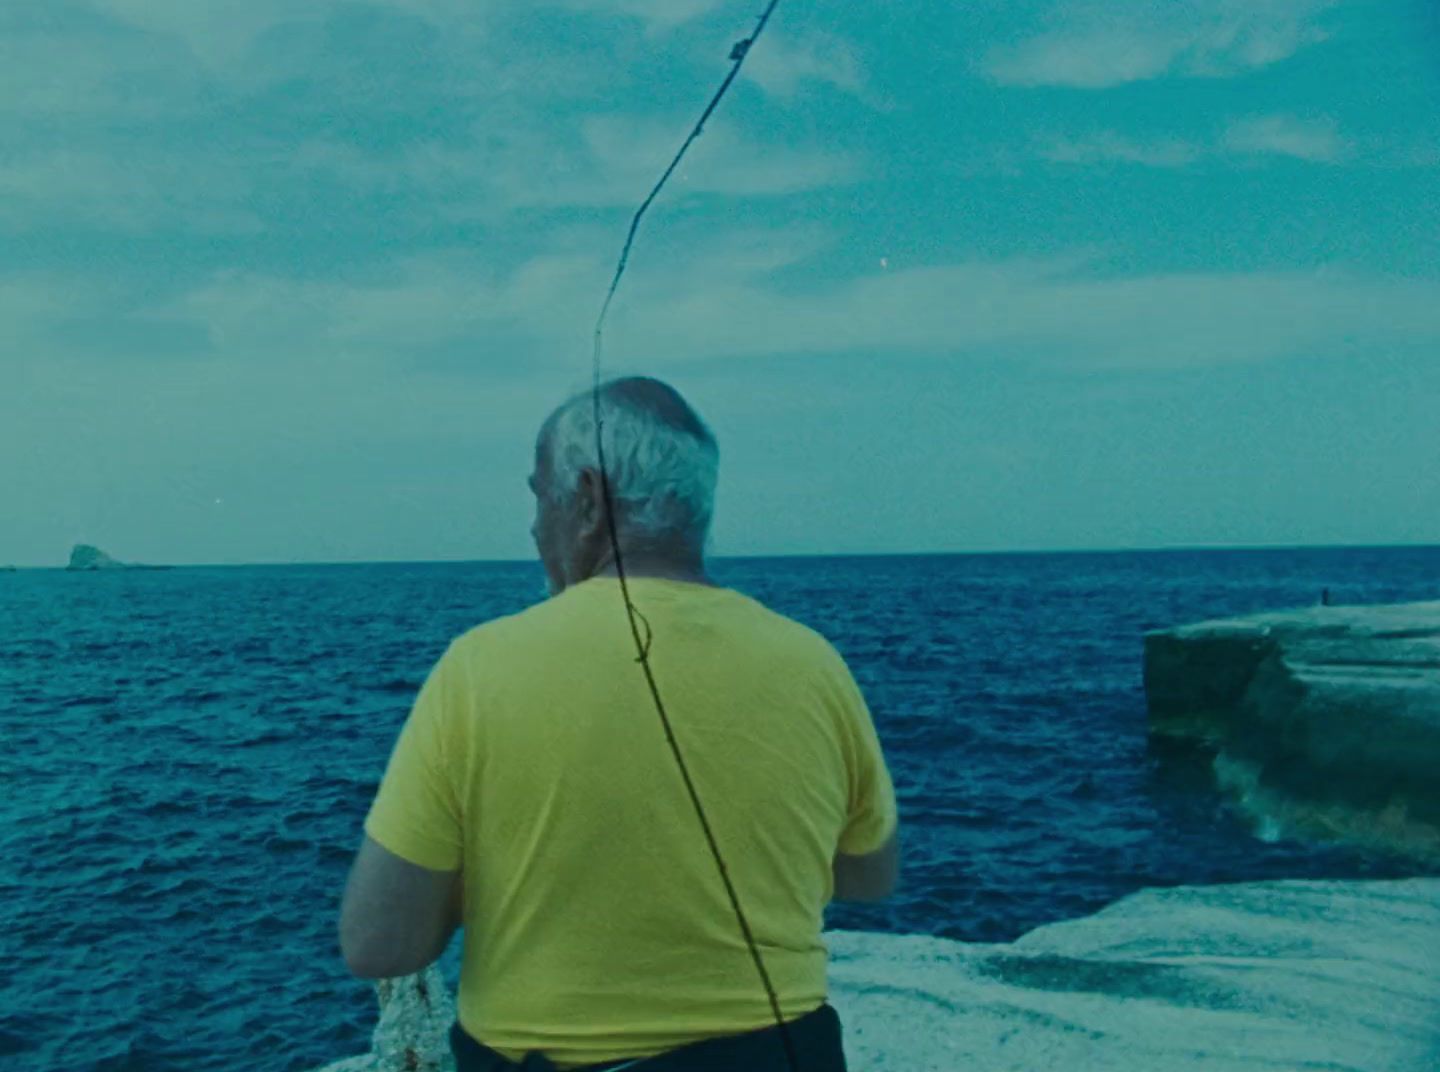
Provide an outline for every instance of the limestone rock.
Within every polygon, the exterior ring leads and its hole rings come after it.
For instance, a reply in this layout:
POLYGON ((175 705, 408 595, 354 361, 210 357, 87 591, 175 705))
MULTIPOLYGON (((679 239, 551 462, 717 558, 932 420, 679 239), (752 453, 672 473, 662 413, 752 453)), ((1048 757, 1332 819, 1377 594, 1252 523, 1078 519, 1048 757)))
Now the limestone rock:
MULTIPOLYGON (((1075 1072, 1135 1072, 1258 1072, 1284 1068, 1384 1069, 1388 1072, 1434 1072, 1440 1055, 1440 878, 1394 881, 1300 881, 1145 890, 1087 917, 1038 928, 1008 945, 972 944, 931 937, 833 931, 825 935, 831 952, 830 999, 842 1017, 850 1066, 860 1072, 1075 1072)), ((454 1008, 439 972, 433 967, 421 976, 381 984, 375 1053, 330 1065, 321 1072, 396 1072, 453 1069, 445 1036, 454 1008)))
POLYGON ((937 1072, 1135 1072, 1238 1072, 1307 1068, 1432 1072, 1440 1055, 1440 1018, 1434 1013, 1440 992, 1440 879, 1388 882, 1283 882, 1145 890, 1088 917, 1038 928, 1009 945, 974 945, 930 937, 831 932, 831 1000, 843 1019, 850 1066, 868 1072, 921 1069, 937 1072))
POLYGON ((379 1019, 372 1036, 371 1053, 329 1064, 319 1072, 454 1072, 455 1066, 448 1040, 449 1029, 455 1018, 454 1000, 439 969, 433 965, 421 973, 400 978, 380 980, 376 984, 379 1007, 379 1019))
POLYGON ((1411 840, 1440 842, 1440 602, 1392 605, 1315 608, 1197 624, 1146 635, 1144 681, 1154 732, 1206 740, 1220 749, 1222 768, 1241 773, 1253 791, 1322 808, 1333 804, 1389 817, 1392 826, 1405 827, 1411 840))

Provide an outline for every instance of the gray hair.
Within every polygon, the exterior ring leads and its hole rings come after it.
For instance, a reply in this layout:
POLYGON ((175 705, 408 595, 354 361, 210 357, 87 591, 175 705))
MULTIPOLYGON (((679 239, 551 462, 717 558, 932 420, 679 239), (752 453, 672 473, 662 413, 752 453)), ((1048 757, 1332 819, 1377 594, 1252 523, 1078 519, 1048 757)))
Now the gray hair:
MULTIPOLYGON (((711 431, 675 389, 649 377, 626 377, 601 384, 599 397, 605 469, 614 503, 617 529, 626 537, 643 542, 661 542, 678 537, 702 546, 711 521, 718 473, 718 446, 711 431)), ((552 496, 563 497, 573 493, 585 468, 597 469, 594 394, 588 390, 574 395, 549 415, 540 433, 547 452, 552 496)))

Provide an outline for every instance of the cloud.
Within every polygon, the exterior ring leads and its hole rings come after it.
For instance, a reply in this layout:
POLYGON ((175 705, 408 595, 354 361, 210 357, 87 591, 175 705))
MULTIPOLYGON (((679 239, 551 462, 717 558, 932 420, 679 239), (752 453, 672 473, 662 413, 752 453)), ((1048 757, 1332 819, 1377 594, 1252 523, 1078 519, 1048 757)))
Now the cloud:
POLYGON ((1163 77, 1230 77, 1275 64, 1329 36, 1316 20, 1335 0, 1172 0, 1163 7, 1119 8, 1112 3, 1085 5, 1074 13, 1064 8, 1054 8, 1050 19, 1060 27, 988 52, 979 66, 983 74, 995 83, 1020 87, 1057 86, 1086 89, 1099 89, 1163 77))
POLYGON ((245 58, 254 42, 266 31, 285 23, 319 22, 337 8, 335 0, 299 5, 282 0, 207 0, 204 4, 189 0, 93 0, 93 8, 119 23, 152 34, 173 39, 204 65, 211 68, 233 68, 245 58))
MULTIPOLYGON (((678 242, 633 264, 606 334, 608 351, 627 364, 659 368, 697 361, 806 357, 819 361, 836 354, 917 352, 951 360, 980 355, 1087 370, 1202 366, 1365 351, 1393 345, 1440 344, 1440 281, 1378 277, 1344 270, 1207 272, 1106 276, 1073 259, 1014 259, 909 267, 893 265, 802 290, 774 285, 775 271, 832 254, 831 237, 801 229, 791 232, 732 235, 710 242, 678 242)), ((206 341, 194 357, 260 364, 350 361, 357 367, 430 364, 497 371, 497 360, 535 371, 581 360, 612 263, 606 255, 556 248, 501 271, 471 251, 414 257, 365 277, 319 280, 253 272, 220 272, 202 285, 131 314, 130 319, 197 330, 206 341)))
MULTIPOLYGON (((389 219, 413 223, 502 222, 513 211, 616 207, 639 202, 690 128, 694 113, 616 112, 608 103, 626 83, 606 46, 558 37, 553 49, 520 47, 519 0, 487 6, 481 18, 462 0, 375 0, 366 7, 325 0, 299 8, 279 0, 220 0, 204 6, 181 0, 59 0, 65 18, 28 20, 0 5, 0 114, 9 135, 0 151, 0 232, 34 232, 50 228, 236 235, 266 231, 276 219, 316 221, 315 202, 379 196, 389 219)), ((721 118, 713 121, 668 190, 667 200, 687 195, 779 197, 851 181, 860 169, 849 155, 828 146, 760 141, 721 118)), ((777 94, 821 81, 858 86, 858 68, 838 40, 818 35, 788 45, 801 60, 793 75, 760 72, 777 94)), ((706 5, 596 4, 588 9, 672 18, 706 5)), ((554 23, 574 22, 576 16, 550 11, 554 23)), ((611 30, 635 36, 612 17, 611 30)))
POLYGON ((1340 272, 1236 272, 1097 277, 1072 264, 1049 261, 1000 261, 881 271, 807 294, 787 294, 749 280, 707 287, 653 279, 634 297, 633 331, 623 343, 643 358, 769 356, 774 354, 912 350, 938 354, 1006 356, 1077 368, 1162 368, 1266 360, 1395 343, 1440 343, 1440 282, 1414 279, 1384 279, 1340 272))
POLYGON ((1227 149, 1238 152, 1279 154, 1313 162, 1331 163, 1341 159, 1347 154, 1349 146, 1340 136, 1333 122, 1323 119, 1308 120, 1284 115, 1267 115, 1236 121, 1225 134, 1224 144, 1227 149))
MULTIPOLYGON (((442 217, 496 222, 519 209, 606 208, 637 206, 675 154, 695 119, 689 113, 664 119, 617 114, 582 117, 571 129, 488 125, 465 140, 426 141, 386 155, 342 143, 317 141, 299 147, 291 161, 297 175, 330 175, 355 194, 370 190, 421 195, 442 217)), ((664 197, 668 203, 690 196, 754 198, 784 196, 855 181, 859 174, 858 161, 844 152, 801 145, 761 142, 725 120, 712 119, 667 185, 664 197)))
MULTIPOLYGON (((588 234, 499 271, 471 251, 445 251, 413 256, 347 279, 303 279, 251 271, 222 271, 198 286, 127 314, 133 321, 198 329, 205 343, 196 357, 274 362, 326 360, 344 354, 358 361, 411 361, 437 350, 470 350, 477 365, 498 346, 513 354, 527 354, 532 367, 549 354, 574 354, 584 349, 614 264, 610 257, 595 254, 596 244, 588 234)), ((631 267, 635 279, 657 270, 668 244, 686 260, 686 274, 719 286, 760 279, 820 253, 832 240, 824 231, 806 226, 726 233, 691 247, 686 236, 665 236, 631 267)), ((17 293, 20 305, 46 292, 33 288, 17 293)), ((35 319, 58 316, 61 307, 49 306, 35 312, 35 319)), ((619 234, 607 234, 606 253, 618 253, 619 234)))
MULTIPOLYGON (((131 120, 193 112, 204 78, 193 61, 178 51, 157 48, 145 31, 77 13, 72 18, 25 19, 20 5, 0 5, 0 119, 8 123, 29 118, 74 122, 88 117, 131 120)), ((13 144, 16 131, 7 128, 7 142, 13 144)))
POLYGON ((813 31, 796 37, 776 29, 769 29, 761 43, 748 55, 743 71, 744 76, 772 95, 783 98, 791 97, 808 84, 828 85, 856 96, 867 95, 865 78, 858 56, 849 44, 836 35, 813 31))
MULTIPOLYGON (((713 120, 690 150, 673 179, 675 193, 720 194, 744 196, 781 195, 848 182, 856 176, 857 164, 845 153, 811 147, 759 144, 741 132, 738 126, 713 120)), ((566 204, 575 204, 593 186, 601 203, 635 201, 648 190, 675 152, 693 120, 657 121, 616 115, 589 118, 583 125, 583 140, 593 180, 573 185, 562 182, 556 192, 566 204)))
POLYGON ((642 20, 654 27, 667 28, 677 26, 709 13, 722 5, 723 0, 545 0, 548 5, 605 15, 621 15, 642 20))
POLYGON ((1207 142, 1176 139, 1137 140, 1111 130, 1080 137, 1064 136, 1039 144, 1038 156, 1060 164, 1091 165, 1118 162, 1156 168, 1180 168, 1205 158, 1277 155, 1318 163, 1334 163, 1348 156, 1350 147, 1331 120, 1268 114, 1235 120, 1216 138, 1207 142))
POLYGON ((68 317, 91 305, 95 301, 96 291, 82 288, 74 298, 68 297, 67 279, 53 274, 37 273, 14 273, 7 276, 0 276, 0 323, 3 327, 0 359, 7 355, 14 359, 25 349, 42 340, 68 317))
POLYGON ((1162 168, 1179 167, 1193 162, 1206 153, 1206 148, 1198 144, 1177 139, 1165 139, 1148 142, 1137 141, 1111 130, 1082 138, 1061 137, 1041 146, 1038 153, 1042 158, 1058 163, 1087 165, 1115 161, 1162 168))
POLYGON ((204 152, 150 148, 136 151, 107 153, 85 148, 52 148, 0 158, 0 229, 16 232, 47 230, 62 220, 65 227, 81 226, 126 233, 154 230, 183 221, 186 228, 206 234, 251 234, 263 229, 259 217, 244 204, 251 188, 244 171, 204 152))

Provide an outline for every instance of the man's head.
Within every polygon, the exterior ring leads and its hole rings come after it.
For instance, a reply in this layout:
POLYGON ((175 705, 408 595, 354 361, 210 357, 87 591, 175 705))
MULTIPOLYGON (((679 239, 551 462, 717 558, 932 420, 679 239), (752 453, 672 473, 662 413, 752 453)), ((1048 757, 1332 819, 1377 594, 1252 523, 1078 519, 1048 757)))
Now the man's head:
MULTIPOLYGON (((599 394, 605 467, 622 554, 682 569, 698 569, 711 521, 718 470, 718 448, 713 435, 676 390, 648 377, 628 377, 602 384, 599 394)), ((588 391, 573 396, 546 419, 537 438, 535 464, 530 483, 538 504, 532 532, 553 594, 602 571, 613 559, 596 448, 593 393, 588 391)))

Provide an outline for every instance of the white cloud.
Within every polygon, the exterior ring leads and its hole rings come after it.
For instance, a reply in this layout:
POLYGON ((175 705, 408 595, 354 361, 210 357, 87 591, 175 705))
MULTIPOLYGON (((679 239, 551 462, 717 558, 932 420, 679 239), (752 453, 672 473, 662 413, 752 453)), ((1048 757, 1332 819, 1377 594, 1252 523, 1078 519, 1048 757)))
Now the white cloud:
POLYGON ((812 83, 828 85, 858 96, 866 94, 866 84, 860 61, 853 49, 837 35, 813 31, 800 36, 793 36, 779 29, 769 29, 762 40, 749 54, 742 69, 745 76, 772 95, 784 98, 794 96, 802 87, 812 83))
POLYGON ((261 221, 244 203, 250 187, 244 172, 209 154, 152 148, 110 153, 85 148, 51 149, 0 157, 0 228, 14 232, 49 229, 58 220, 120 232, 135 232, 184 220, 185 226, 204 234, 244 234, 261 230, 261 221))
POLYGON ((1328 37, 1316 20, 1336 0, 1169 0, 1165 6, 1121 7, 1112 2, 1086 5, 1077 10, 1055 8, 1050 21, 1059 26, 1013 45, 991 49, 980 68, 995 83, 1018 86, 1064 86, 1087 89, 1099 89, 1166 76, 1193 77, 1228 77, 1274 64, 1328 37))
POLYGON ((653 280, 632 300, 636 308, 626 345, 641 360, 663 360, 674 355, 715 357, 865 350, 917 349, 925 352, 1008 354, 1079 367, 1169 367, 1306 356, 1358 339, 1368 346, 1399 342, 1440 342, 1440 284, 1424 280, 1396 280, 1313 272, 1200 273, 1098 279, 1052 262, 1004 261, 882 271, 807 295, 789 295, 749 281, 714 286, 653 280))
MULTIPOLYGON (((328 173, 355 191, 419 192, 425 194, 439 214, 452 218, 497 221, 517 209, 571 207, 609 208, 638 205, 667 166, 694 122, 689 114, 665 120, 625 115, 590 116, 571 129, 543 128, 518 120, 500 127, 492 123, 465 143, 425 142, 384 157, 340 143, 314 142, 299 148, 291 160, 298 173, 328 173)), ((849 182, 858 177, 858 163, 845 153, 829 149, 759 142, 725 120, 712 119, 666 187, 664 199, 670 203, 689 194, 743 197, 782 196, 849 182)))
POLYGON ((1085 165, 1113 161, 1163 168, 1184 166, 1197 160, 1206 151, 1202 145, 1177 139, 1164 139, 1147 142, 1134 140, 1111 130, 1080 138, 1063 137, 1041 146, 1039 153, 1045 159, 1060 163, 1085 165))
MULTIPOLYGON (((648 115, 594 114, 597 80, 613 81, 608 51, 569 44, 538 56, 509 46, 503 33, 486 36, 521 4, 507 0, 477 16, 467 0, 375 0, 375 6, 429 20, 447 32, 434 40, 430 77, 404 83, 388 98, 359 67, 332 70, 322 40, 299 24, 319 22, 346 6, 335 0, 297 6, 281 0, 215 0, 89 0, 99 17, 61 32, 0 14, 0 118, 10 135, 0 153, 0 231, 37 231, 60 223, 130 232, 153 228, 182 228, 206 235, 263 229, 265 214, 312 189, 317 176, 361 195, 379 193, 432 220, 500 222, 516 208, 611 207, 639 202, 695 120, 688 110, 663 121, 648 115), (384 129, 391 105, 404 116, 444 115, 452 125, 423 140, 327 133, 348 126, 325 120, 359 110, 357 122, 384 129), (257 96, 294 77, 303 88, 289 107, 255 105, 257 96), (452 48, 454 35, 472 31, 477 39, 452 48), (65 123, 63 144, 46 132, 65 123), (357 104, 350 91, 373 96, 357 104), (296 31, 264 39, 285 27, 296 31)), ((760 143, 721 119, 712 122, 668 190, 667 199, 693 194, 752 196, 784 195, 852 180, 858 170, 850 156, 828 147, 760 143)), ((792 92, 805 80, 858 85, 858 71, 839 41, 817 36, 792 47, 802 61, 792 76, 765 76, 775 92, 792 92)), ((592 3, 593 10, 674 19, 707 6, 592 3)), ((576 18, 561 11, 550 16, 561 23, 576 18)))
MULTIPOLYGON (((176 41, 214 73, 249 80, 256 74, 252 49, 261 36, 282 26, 315 25, 356 6, 351 0, 308 0, 304 3, 279 0, 89 0, 95 9, 129 26, 176 41)), ((364 0, 367 7, 420 18, 444 30, 448 36, 482 37, 497 17, 508 9, 523 10, 522 0, 506 0, 478 5, 468 0, 364 0)))
MULTIPOLYGON (((1375 277, 1339 270, 1097 276, 1073 260, 1004 260, 909 268, 893 265, 802 292, 775 287, 769 276, 776 268, 825 253, 821 235, 799 231, 777 236, 747 235, 687 248, 683 266, 652 256, 633 265, 612 318, 607 349, 627 363, 659 368, 697 360, 812 356, 869 350, 877 355, 913 351, 952 358, 981 354, 1078 368, 1164 368, 1268 360, 1409 344, 1440 344, 1440 284, 1433 280, 1375 277)), ((314 281, 250 273, 224 275, 146 315, 153 320, 203 327, 217 353, 245 361, 308 360, 345 353, 378 361, 407 360, 434 348, 473 347, 477 369, 498 354, 530 364, 581 358, 612 264, 607 257, 556 250, 498 274, 470 253, 414 258, 383 277, 360 281, 314 281)))
POLYGON ((202 4, 190 0, 91 0, 96 9, 125 24, 152 33, 176 39, 208 67, 232 67, 246 55, 255 39, 266 30, 285 22, 317 21, 334 9, 334 0, 325 0, 318 4, 297 5, 286 0, 206 0, 202 4))
POLYGON ((1229 128, 1224 139, 1225 147, 1236 152, 1279 154, 1313 162, 1334 162, 1344 157, 1349 147, 1339 134, 1333 122, 1323 119, 1303 119, 1283 114, 1253 117, 1238 121, 1229 128))
MULTIPOLYGON (((842 152, 799 146, 762 145, 747 137, 734 125, 712 119, 672 178, 674 194, 686 192, 747 196, 781 195, 850 181, 858 171, 853 160, 842 152)), ((583 127, 583 137, 594 179, 574 184, 561 182, 557 192, 565 203, 577 203, 592 183, 604 201, 638 202, 672 158, 693 119, 665 122, 622 116, 588 118, 583 127)))
POLYGON ((1063 164, 1090 165, 1117 162, 1157 168, 1180 168, 1205 158, 1274 155, 1285 156, 1318 163, 1331 163, 1344 158, 1351 148, 1329 119, 1306 119, 1284 115, 1252 116, 1233 121, 1219 137, 1206 142, 1175 139, 1138 140, 1110 130, 1079 137, 1063 136, 1041 144, 1037 152, 1044 159, 1063 164))
POLYGON ((38 273, 0 275, 0 361, 7 357, 14 360, 45 337, 55 326, 93 303, 96 295, 94 287, 73 287, 73 281, 57 275, 38 273))
POLYGON ((641 19, 657 28, 667 28, 679 25, 711 12, 722 5, 723 0, 543 0, 550 5, 602 14, 621 15, 641 19))

